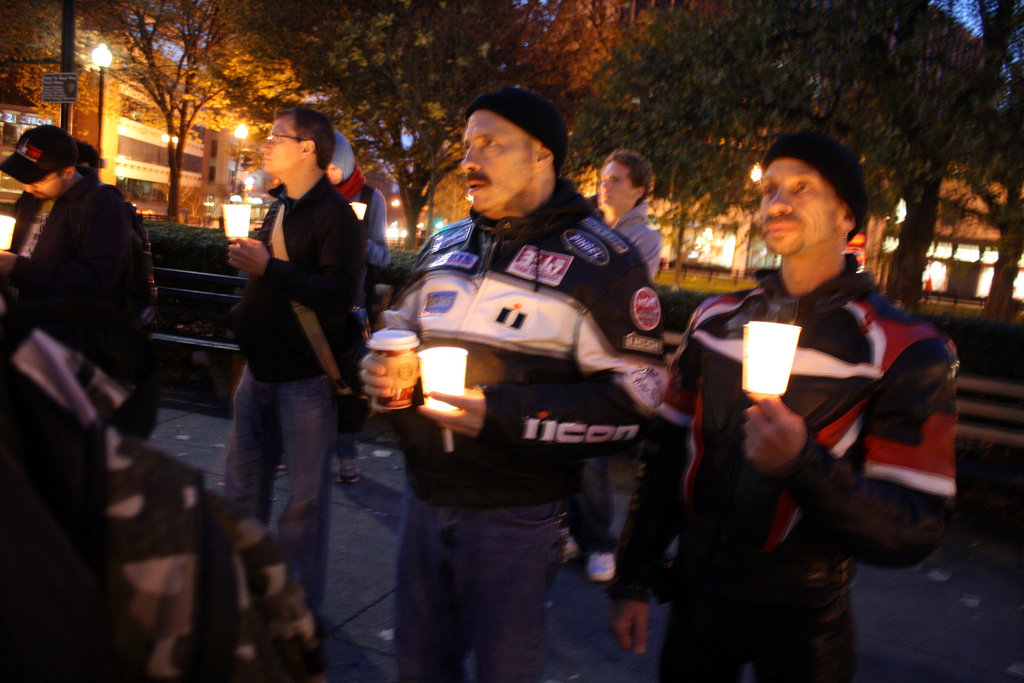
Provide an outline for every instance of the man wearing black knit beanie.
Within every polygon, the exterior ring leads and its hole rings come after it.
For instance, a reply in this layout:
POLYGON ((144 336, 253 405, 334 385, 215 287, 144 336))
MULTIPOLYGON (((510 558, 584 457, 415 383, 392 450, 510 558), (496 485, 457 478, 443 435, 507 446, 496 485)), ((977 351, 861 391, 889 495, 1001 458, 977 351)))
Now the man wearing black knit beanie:
POLYGON ((662 419, 644 448, 642 473, 620 545, 617 576, 609 590, 614 600, 608 626, 623 649, 646 650, 649 589, 672 603, 661 658, 661 681, 739 681, 745 665, 752 664, 760 681, 851 681, 856 657, 849 591, 856 560, 901 567, 921 562, 943 539, 955 496, 955 352, 949 340, 929 324, 909 319, 878 292, 870 274, 858 271, 855 257, 843 253, 849 236, 861 229, 867 213, 867 194, 860 162, 846 147, 820 132, 805 131, 779 137, 763 157, 761 216, 765 242, 781 259, 781 269, 759 272, 757 287, 706 301, 696 310, 670 369, 671 387, 660 409, 662 419), (753 321, 788 323, 801 327, 791 375, 782 396, 743 392, 744 326, 753 321), (667 569, 661 560, 674 537, 678 537, 677 556, 667 569))
MULTIPOLYGON (((564 501, 578 491, 583 458, 617 452, 637 440, 656 410, 664 387, 660 306, 643 261, 629 244, 592 215, 591 205, 558 173, 567 155, 568 133, 558 109, 542 95, 520 88, 505 88, 476 98, 467 108, 462 168, 473 207, 469 217, 440 230, 426 243, 398 300, 381 317, 386 327, 415 331, 424 347, 455 346, 468 351, 464 395, 428 394, 458 408, 451 413, 424 406, 391 412, 401 436, 409 487, 404 498, 397 572, 395 642, 400 681, 465 681, 465 659, 473 651, 478 681, 540 681, 544 673, 545 594, 558 564, 564 501)), ((372 355, 361 364, 365 392, 374 397, 389 396, 392 385, 372 355)))

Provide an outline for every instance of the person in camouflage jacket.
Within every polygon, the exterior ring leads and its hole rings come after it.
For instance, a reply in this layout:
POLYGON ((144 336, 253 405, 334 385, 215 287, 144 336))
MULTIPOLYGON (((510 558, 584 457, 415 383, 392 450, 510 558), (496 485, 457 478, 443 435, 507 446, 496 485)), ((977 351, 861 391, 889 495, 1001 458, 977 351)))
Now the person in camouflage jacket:
POLYGON ((1 680, 120 680, 323 681, 324 662, 315 619, 307 605, 303 588, 291 579, 273 538, 258 521, 236 515, 222 499, 205 490, 201 473, 173 460, 138 437, 128 436, 107 422, 130 394, 86 358, 38 327, 18 341, 6 334, 0 379, 0 458, 3 506, 0 510, 0 633, 8 645, 0 657, 1 680), (32 530, 18 537, 18 528, 32 530))

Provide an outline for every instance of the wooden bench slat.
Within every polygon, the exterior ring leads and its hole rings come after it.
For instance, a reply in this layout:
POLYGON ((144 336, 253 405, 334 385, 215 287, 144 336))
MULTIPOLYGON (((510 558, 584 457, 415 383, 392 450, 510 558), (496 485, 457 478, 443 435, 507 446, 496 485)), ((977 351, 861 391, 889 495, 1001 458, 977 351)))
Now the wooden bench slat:
POLYGON ((976 399, 958 398, 957 403, 958 409, 961 416, 966 415, 1018 423, 1024 426, 1024 407, 1009 406, 991 401, 976 399))
POLYGON ((1024 399, 1024 383, 973 375, 960 375, 957 379, 957 391, 965 391, 1014 398, 1024 399))
POLYGON ((967 422, 958 422, 956 430, 956 436, 1011 446, 1017 448, 1024 448, 1024 432, 1016 431, 1009 429, 975 424, 967 422))

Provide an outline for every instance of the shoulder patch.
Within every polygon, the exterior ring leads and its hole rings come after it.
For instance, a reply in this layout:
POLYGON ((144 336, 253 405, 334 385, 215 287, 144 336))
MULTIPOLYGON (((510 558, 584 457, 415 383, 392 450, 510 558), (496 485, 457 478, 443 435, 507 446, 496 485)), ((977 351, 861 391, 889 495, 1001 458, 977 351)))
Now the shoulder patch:
POLYGON ((599 239, 591 233, 578 228, 572 228, 562 233, 561 239, 566 248, 586 261, 595 265, 604 266, 608 265, 610 258, 609 254, 599 239))
POLYGON ((620 235, 615 231, 599 220, 593 217, 588 217, 581 222, 586 228, 606 241, 617 254, 622 254, 629 250, 629 243, 620 235))
POLYGON ((650 286, 644 286, 633 293, 631 300, 630 311, 631 319, 640 331, 651 331, 658 327, 661 321, 661 312, 660 301, 656 292, 650 286))
POLYGON ((457 268, 465 270, 471 270, 479 259, 479 256, 465 251, 454 251, 442 254, 438 256, 425 267, 429 269, 442 267, 457 268))
POLYGON ((431 252, 436 252, 454 245, 464 242, 471 230, 471 225, 460 225, 464 222, 459 222, 448 227, 434 236, 430 249, 431 252))

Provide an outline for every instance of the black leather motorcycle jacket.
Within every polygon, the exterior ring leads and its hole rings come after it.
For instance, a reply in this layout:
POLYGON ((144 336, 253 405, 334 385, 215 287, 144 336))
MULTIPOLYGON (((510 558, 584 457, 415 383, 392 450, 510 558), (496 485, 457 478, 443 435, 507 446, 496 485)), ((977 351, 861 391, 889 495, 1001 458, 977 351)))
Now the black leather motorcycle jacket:
POLYGON ((618 581, 611 594, 639 598, 653 582, 668 542, 678 533, 680 540, 675 579, 739 598, 818 602, 846 585, 852 573, 852 558, 887 565, 908 565, 920 561, 937 546, 944 533, 955 492, 955 374, 958 362, 951 342, 931 325, 910 319, 876 291, 871 275, 856 272, 856 262, 848 260, 845 272, 799 300, 787 297, 777 271, 761 274, 758 288, 707 300, 696 311, 672 367, 670 392, 660 411, 665 421, 644 452, 645 467, 624 533, 618 581), (746 461, 743 451, 744 410, 752 403, 741 389, 743 325, 752 320, 794 322, 802 327, 792 375, 782 402, 804 418, 810 435, 794 469, 781 479, 763 475, 746 461))
POLYGON ((533 505, 569 496, 578 490, 580 458, 617 452, 636 440, 655 413, 664 388, 661 308, 643 263, 631 246, 592 215, 589 206, 567 180, 559 180, 552 198, 530 216, 489 222, 476 215, 451 225, 433 235, 419 254, 409 282, 383 317, 386 327, 414 330, 424 347, 457 346, 468 349, 466 387, 480 386, 485 391, 487 412, 482 433, 474 439, 455 434, 454 453, 442 452, 439 428, 412 409, 395 412, 411 488, 423 499, 436 504, 487 507, 533 505))

